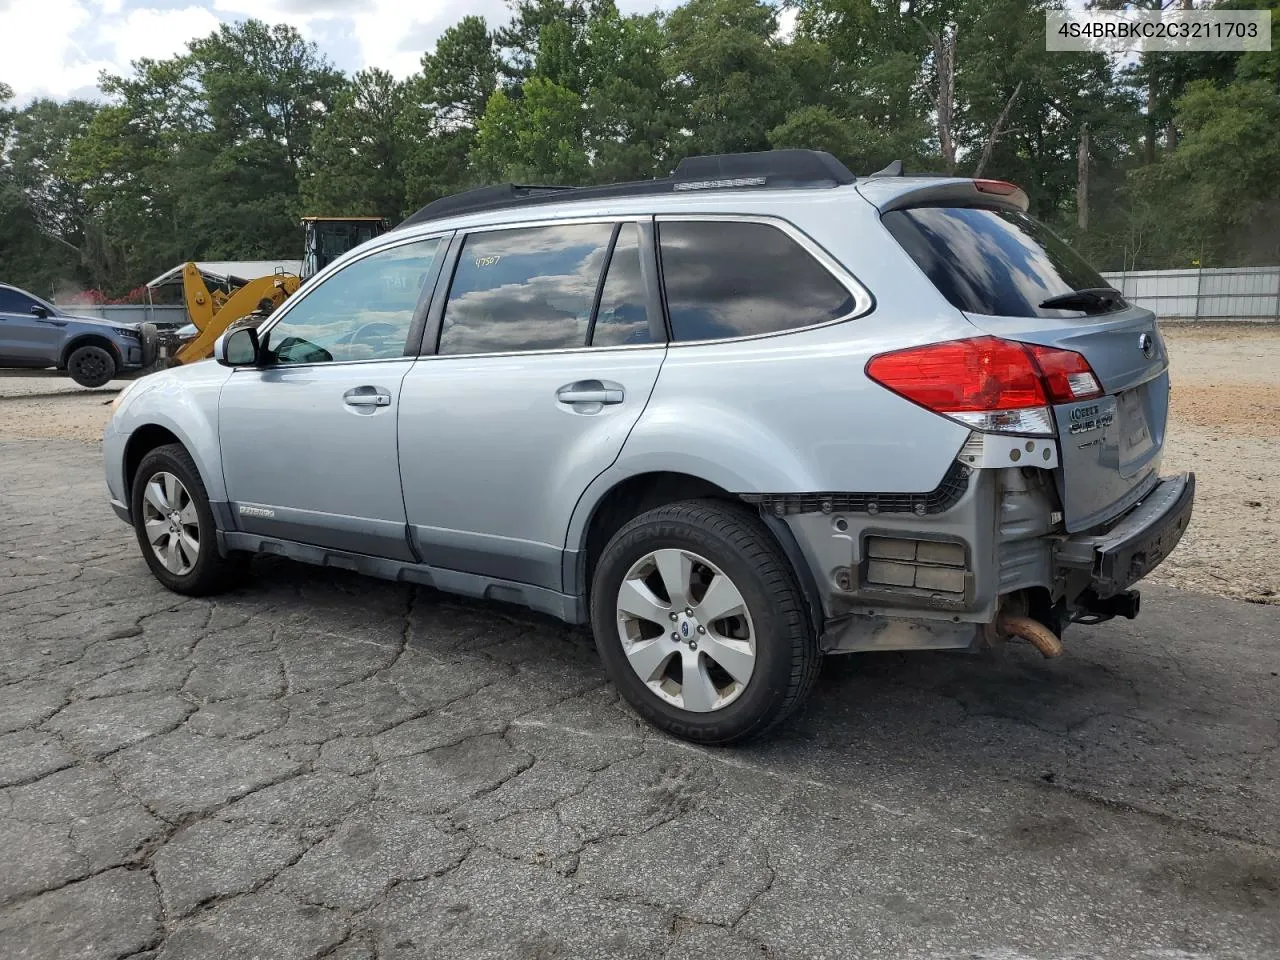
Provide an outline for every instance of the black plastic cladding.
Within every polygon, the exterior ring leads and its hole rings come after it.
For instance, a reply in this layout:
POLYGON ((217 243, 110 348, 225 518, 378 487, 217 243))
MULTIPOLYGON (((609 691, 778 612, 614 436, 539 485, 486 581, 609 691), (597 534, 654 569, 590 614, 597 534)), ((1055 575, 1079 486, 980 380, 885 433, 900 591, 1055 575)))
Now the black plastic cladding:
POLYGON ((801 188, 832 187, 854 183, 855 177, 844 164, 828 152, 805 150, 778 150, 771 151, 692 157, 683 159, 668 178, 586 187, 503 184, 483 187, 439 199, 426 205, 402 222, 397 228, 462 214, 537 204, 669 193, 679 190, 709 189, 751 186, 770 188, 801 188))
POLYGON ((957 503, 966 491, 971 470, 964 464, 953 462, 936 489, 927 493, 854 493, 844 492, 789 494, 740 494, 741 500, 757 505, 776 516, 805 513, 914 513, 927 515, 945 512, 957 503))

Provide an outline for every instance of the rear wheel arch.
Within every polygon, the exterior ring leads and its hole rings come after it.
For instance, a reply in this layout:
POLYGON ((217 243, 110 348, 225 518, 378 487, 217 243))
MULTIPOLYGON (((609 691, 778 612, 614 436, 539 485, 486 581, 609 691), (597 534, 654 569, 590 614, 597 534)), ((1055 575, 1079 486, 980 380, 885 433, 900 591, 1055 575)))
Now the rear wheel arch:
POLYGON ((785 555, 806 599, 811 625, 815 631, 822 631, 825 619, 820 594, 811 571, 790 528, 782 521, 746 505, 739 496, 706 479, 681 472, 656 471, 637 474, 621 480, 605 492, 590 509, 577 550, 576 563, 566 579, 568 591, 580 597, 588 596, 597 560, 612 537, 632 519, 650 510, 673 503, 691 500, 719 500, 758 512, 763 524, 785 555))

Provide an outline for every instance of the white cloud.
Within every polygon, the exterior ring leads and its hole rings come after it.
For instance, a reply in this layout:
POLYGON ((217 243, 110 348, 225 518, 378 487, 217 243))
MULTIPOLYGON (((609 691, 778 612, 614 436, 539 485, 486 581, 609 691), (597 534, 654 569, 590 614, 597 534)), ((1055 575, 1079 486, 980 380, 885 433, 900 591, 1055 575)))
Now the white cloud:
POLYGON ((83 0, 14 0, 0 11, 0 35, 6 38, 6 53, 0 60, 0 79, 12 87, 19 104, 39 95, 61 99, 74 96, 97 97, 97 77, 104 70, 114 73, 126 72, 131 61, 141 57, 166 58, 181 52, 189 40, 216 30, 219 20, 207 7, 196 6, 174 9, 136 8, 124 12, 120 0, 104 0, 90 3, 83 0))
POLYGON ((330 42, 321 47, 338 65, 352 71, 369 66, 378 66, 401 79, 419 70, 421 55, 450 24, 470 13, 487 14, 490 20, 505 19, 506 11, 500 0, 469 0, 463 5, 442 0, 360 0, 355 3, 336 0, 213 0, 214 9, 226 19, 233 20, 252 16, 270 23, 291 24, 310 40, 324 35, 330 42), (338 21, 343 22, 346 43, 336 42, 325 28, 338 21), (406 37, 422 38, 422 48, 408 49, 406 37))
POLYGON ((776 35, 780 40, 789 42, 794 35, 799 11, 794 7, 789 7, 780 11, 778 15, 778 27, 776 35))
POLYGON ((10 0, 7 6, 0 8, 0 36, 5 37, 4 54, 0 58, 0 80, 12 87, 19 103, 37 96, 48 96, 60 99, 90 91, 95 87, 99 71, 111 64, 87 53, 73 39, 73 34, 91 20, 90 9, 78 0, 10 0))
POLYGON ((218 28, 219 20, 208 8, 196 6, 191 6, 181 9, 134 9, 120 19, 103 24, 99 32, 100 37, 114 48, 113 59, 123 70, 128 63, 140 58, 165 59, 183 52, 191 39, 208 35, 218 28))

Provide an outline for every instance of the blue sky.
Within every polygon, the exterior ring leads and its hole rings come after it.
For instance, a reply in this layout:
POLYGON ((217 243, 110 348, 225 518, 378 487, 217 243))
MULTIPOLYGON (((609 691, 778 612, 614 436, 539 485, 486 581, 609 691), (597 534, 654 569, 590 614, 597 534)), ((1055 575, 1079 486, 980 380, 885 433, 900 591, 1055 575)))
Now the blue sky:
MULTIPOLYGON (((253 16, 263 20, 294 25, 338 66, 349 73, 372 64, 404 77, 416 70, 422 53, 431 48, 442 31, 466 14, 482 14, 493 24, 505 22, 509 14, 502 0, 191 0, 0 0, 0 80, 13 88, 19 105, 37 96, 98 98, 96 81, 100 71, 126 72, 131 61, 141 57, 165 58, 183 51, 188 40, 211 33, 219 24, 253 16)), ((631 12, 674 6, 677 0, 618 0, 620 9, 631 12)))

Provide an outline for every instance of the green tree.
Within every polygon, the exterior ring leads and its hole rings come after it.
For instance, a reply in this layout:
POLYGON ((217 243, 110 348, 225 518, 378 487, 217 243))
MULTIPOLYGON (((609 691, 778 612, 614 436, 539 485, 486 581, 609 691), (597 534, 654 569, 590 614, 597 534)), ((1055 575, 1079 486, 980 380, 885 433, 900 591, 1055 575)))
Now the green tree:
POLYGON ((127 76, 103 76, 101 86, 111 100, 68 151, 74 178, 84 189, 88 212, 87 244, 94 282, 117 293, 184 259, 277 257, 295 253, 301 245, 299 194, 303 162, 311 150, 312 136, 348 81, 293 29, 249 20, 191 42, 185 54, 162 61, 140 59, 127 76))
MULTIPOLYGON (((0 108, 0 131, 3 150, 0 166, 0 251, 0 276, 49 296, 62 285, 79 286, 85 278, 86 207, 82 191, 71 176, 67 159, 68 146, 87 128, 98 108, 93 104, 75 99, 62 103, 39 98, 20 110, 0 108)), ((11 98, 11 89, 0 90, 0 103, 11 98)))
POLYGON ((1137 106, 1129 92, 1117 86, 1113 64, 1103 55, 1092 53, 1058 53, 1046 57, 1043 47, 1044 3, 1021 0, 994 0, 962 7, 958 30, 956 84, 956 137, 961 156, 957 172, 971 174, 994 132, 998 136, 983 174, 1013 180, 1029 192, 1034 214, 1048 221, 1074 224, 1078 149, 1083 125, 1088 124, 1094 184, 1100 187, 1106 173, 1124 158, 1137 128, 1137 106))
MULTIPOLYGON (((801 113, 793 122, 811 125, 821 118, 829 128, 831 116, 846 122, 851 151, 845 159, 856 173, 876 170, 899 158, 910 169, 938 169, 937 144, 931 145, 933 105, 928 94, 929 40, 920 18, 929 16, 936 31, 947 21, 946 11, 926 3, 901 4, 874 0, 799 0, 793 58, 803 60, 801 43, 820 48, 824 72, 803 82, 807 93, 801 106, 825 106, 830 113, 810 116, 801 113)), ((790 118, 774 138, 775 145, 803 146, 794 139, 795 126, 790 118)), ((797 75, 804 79, 814 69, 810 66, 797 75)))
POLYGON ((580 183, 588 176, 588 160, 583 144, 583 109, 579 95, 542 77, 533 77, 523 84, 523 96, 517 100, 500 90, 494 93, 480 122, 471 159, 478 173, 489 181, 580 183))
POLYGON ((323 119, 315 133, 306 166, 309 175, 301 188, 306 213, 317 215, 379 215, 393 219, 401 217, 405 203, 405 164, 407 149, 400 120, 408 102, 408 88, 386 72, 375 68, 357 73, 350 86, 339 95, 333 111, 323 119))
POLYGON ((498 82, 499 62, 494 38, 482 17, 468 16, 442 33, 434 51, 422 57, 422 72, 409 82, 409 100, 399 122, 407 153, 404 168, 408 209, 413 209, 429 201, 476 184, 477 177, 468 160, 475 144, 476 130, 498 82))
POLYGON ((554 79, 566 80, 566 70, 572 70, 572 54, 588 18, 589 8, 585 0, 508 0, 513 12, 511 22, 495 31, 495 42, 501 53, 501 71, 508 85, 518 90, 523 81, 537 74, 554 79), (544 36, 551 49, 542 51, 544 36))
POLYGON ((423 55, 419 95, 424 103, 445 128, 462 126, 474 128, 483 114, 488 100, 497 85, 499 62, 494 39, 483 17, 471 15, 445 30, 438 40, 434 51, 423 55))
POLYGON ((672 13, 667 20, 669 70, 675 78, 676 95, 685 112, 686 122, 691 134, 688 150, 694 153, 719 153, 768 148, 768 132, 782 122, 794 101, 797 88, 778 57, 777 8, 758 0, 692 0, 672 13))
POLYGON ((1271 264, 1280 260, 1280 233, 1274 226, 1280 219, 1280 99, 1273 81, 1247 80, 1220 86, 1201 79, 1190 84, 1175 104, 1175 121, 1182 134, 1176 149, 1159 162, 1133 171, 1133 190, 1137 203, 1159 211, 1164 223, 1162 241, 1147 256, 1148 262, 1186 265, 1197 260, 1204 266, 1271 264))
POLYGON ((673 83, 663 66, 663 24, 658 14, 622 17, 611 2, 598 7, 588 20, 583 47, 585 51, 580 78, 586 89, 584 100, 585 117, 584 144, 592 160, 591 177, 600 183, 650 178, 669 172, 681 141, 681 118, 673 100, 673 83))

